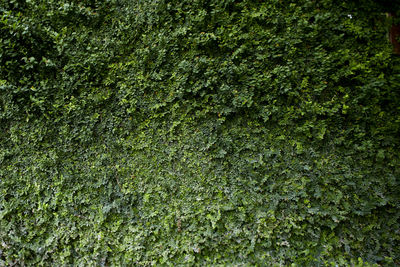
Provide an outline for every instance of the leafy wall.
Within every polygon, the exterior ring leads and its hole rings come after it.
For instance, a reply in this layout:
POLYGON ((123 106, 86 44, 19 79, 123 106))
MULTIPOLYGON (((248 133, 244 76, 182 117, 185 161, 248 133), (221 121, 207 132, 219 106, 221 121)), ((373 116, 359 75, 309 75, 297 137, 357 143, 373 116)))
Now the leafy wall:
MULTIPOLYGON (((363 264, 400 265, 400 190, 399 185, 400 65, 387 38, 387 30, 392 22, 382 15, 389 7, 390 1, 318 1, 194 0, 166 1, 84 0, 80 1, 52 0, 5 0, 0 6, 0 265, 31 266, 209 265, 264 266, 282 265, 313 266, 363 264)), ((392 3, 390 9, 399 12, 400 8, 392 3)))

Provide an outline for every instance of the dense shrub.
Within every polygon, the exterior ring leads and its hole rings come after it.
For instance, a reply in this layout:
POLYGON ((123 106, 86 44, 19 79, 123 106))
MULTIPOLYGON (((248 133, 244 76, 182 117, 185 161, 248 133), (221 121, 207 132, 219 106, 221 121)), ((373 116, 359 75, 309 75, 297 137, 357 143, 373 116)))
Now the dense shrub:
POLYGON ((398 265, 400 261, 400 190, 399 185, 400 65, 387 38, 387 30, 392 21, 382 14, 400 10, 393 1, 324 1, 188 0, 172 1, 84 0, 80 1, 6 0, 0 3, 0 265, 85 266, 151 265, 202 265, 269 266, 278 265, 313 266, 363 264, 398 265))

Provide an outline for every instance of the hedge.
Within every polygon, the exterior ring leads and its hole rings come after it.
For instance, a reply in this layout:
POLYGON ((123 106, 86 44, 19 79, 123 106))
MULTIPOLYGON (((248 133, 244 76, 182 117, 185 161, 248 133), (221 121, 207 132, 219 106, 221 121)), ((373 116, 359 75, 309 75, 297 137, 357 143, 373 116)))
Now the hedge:
POLYGON ((387 38, 388 28, 399 19, 384 16, 385 12, 400 13, 400 7, 395 1, 225 0, 152 0, 140 1, 118 0, 8 0, 0 2, 0 266, 135 266, 162 265, 177 266, 400 266, 400 60, 387 38))

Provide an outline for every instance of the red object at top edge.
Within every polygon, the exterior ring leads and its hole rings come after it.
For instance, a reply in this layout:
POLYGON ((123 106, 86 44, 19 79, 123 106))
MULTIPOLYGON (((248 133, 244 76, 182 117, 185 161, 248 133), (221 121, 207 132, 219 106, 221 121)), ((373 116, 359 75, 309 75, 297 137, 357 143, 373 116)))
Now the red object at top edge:
MULTIPOLYGON (((394 48, 394 53, 398 55, 400 55, 400 43, 398 40, 400 37, 400 24, 393 24, 390 29, 389 35, 389 39, 392 44, 393 44, 394 48)), ((390 18, 391 17, 395 17, 396 16, 392 13, 389 13, 390 18)))

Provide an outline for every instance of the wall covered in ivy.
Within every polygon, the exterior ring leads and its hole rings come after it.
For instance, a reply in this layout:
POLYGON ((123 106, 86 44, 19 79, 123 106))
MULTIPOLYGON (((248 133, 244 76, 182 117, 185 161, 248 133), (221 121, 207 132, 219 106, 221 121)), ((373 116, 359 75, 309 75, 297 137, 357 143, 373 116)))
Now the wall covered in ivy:
POLYGON ((0 266, 135 266, 165 265, 204 266, 337 266, 400 265, 400 58, 395 56, 387 35, 394 18, 385 16, 385 12, 400 13, 400 7, 390 1, 228 0, 153 0, 139 1, 117 0, 8 0, 0 2, 0 266))

